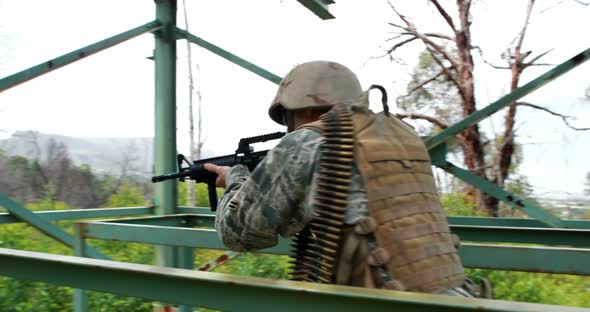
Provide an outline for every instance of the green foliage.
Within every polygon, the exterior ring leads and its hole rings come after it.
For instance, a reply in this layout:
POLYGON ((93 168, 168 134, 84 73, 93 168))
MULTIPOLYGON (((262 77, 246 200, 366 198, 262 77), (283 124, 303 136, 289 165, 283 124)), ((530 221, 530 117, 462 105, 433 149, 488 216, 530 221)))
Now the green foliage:
MULTIPOLYGON (((73 311, 73 289, 69 287, 64 287, 34 282, 23 281, 7 278, 0 277, 0 307, 0 311, 7 312, 20 312, 37 311, 50 312, 73 311)), ((113 294, 88 291, 88 303, 89 311, 120 312, 134 311, 135 312, 149 312, 153 311, 152 302, 139 298, 119 296, 113 294)))
POLYGON ((154 246, 146 244, 125 242, 107 240, 87 239, 88 243, 116 261, 127 262, 152 265, 155 264, 155 260, 154 255, 155 251, 154 246))
POLYGON ((8 159, 8 165, 14 170, 32 170, 33 168, 33 163, 26 158, 21 156, 13 156, 8 159))
MULTIPOLYGON (((72 289, 53 285, 16 280, 8 278, 0 278, 0 311, 16 312, 25 311, 72 311, 72 289)), ((1 225, 2 229, 0 232, 0 248, 7 248, 67 255, 72 255, 71 249, 55 241, 42 233, 27 225, 21 223, 15 224, 1 225)), ((63 202, 56 202, 49 200, 43 200, 26 206, 33 211, 54 210, 66 210, 73 209, 63 202)))
POLYGON ((72 311, 73 299, 73 289, 66 287, 61 287, 53 285, 34 282, 23 281, 1 277, 0 282, 0 311, 8 312, 41 311, 72 311))
MULTIPOLYGON (((0 277, 0 311, 14 312, 27 311, 57 312, 73 310, 73 292, 72 288, 0 277)), ((65 255, 73 255, 71 248, 59 243, 33 228, 21 223, 15 224, 1 225, 0 236, 0 248, 8 248, 65 255)), ((118 261, 130 262, 146 264, 153 264, 154 250, 152 246, 141 244, 99 240, 88 240, 88 243, 118 261)), ((140 299, 93 292, 89 292, 89 311, 152 311, 151 301, 140 299)), ((27 204, 27 208, 34 211, 55 210, 68 210, 73 208, 62 202, 57 202, 46 199, 35 203, 27 204)), ((62 221, 58 224, 68 232, 72 232, 72 221, 62 221)), ((138 201, 129 201, 129 205, 136 205, 138 201)))
POLYGON ((241 255, 233 261, 232 265, 235 266, 235 274, 239 275, 243 275, 261 277, 280 279, 286 279, 289 277, 288 262, 290 258, 287 256, 282 256, 259 254, 246 253, 241 255))
POLYGON ((442 205, 447 215, 452 216, 476 216, 483 217, 487 216, 485 212, 479 211, 475 209, 476 205, 474 199, 462 193, 447 193, 440 196, 441 205, 442 205))
MULTIPOLYGON (((551 274, 501 271, 474 269, 466 269, 467 275, 478 283, 483 278, 487 278, 492 284, 494 298, 503 300, 574 306, 590 307, 590 277, 551 274)), ((484 212, 477 211, 475 208, 475 203, 473 199, 464 194, 457 193, 455 194, 445 194, 441 195, 441 202, 447 214, 453 216, 478 216, 482 217, 486 216, 484 212)))
POLYGON ((28 204, 27 207, 29 210, 36 211, 58 210, 69 210, 74 209, 74 208, 63 202, 57 201, 53 201, 50 199, 46 198, 34 203, 28 204))
POLYGON ((122 184, 117 191, 117 192, 110 197, 108 203, 108 207, 122 207, 139 206, 143 206, 148 205, 146 201, 141 190, 137 187, 131 186, 127 184, 122 184))
MULTIPOLYGON (((280 279, 288 279, 289 256, 274 255, 251 253, 240 253, 239 256, 213 270, 215 272, 239 275, 271 278, 280 279)), ((224 254, 224 251, 207 249, 198 249, 195 254, 195 267, 199 267, 203 264, 224 254)))
MULTIPOLYGON (((44 252, 67 255, 73 254, 69 248, 57 242, 51 238, 35 229, 23 223, 18 223, 16 224, 0 225, 2 227, 0 231, 0 248, 8 248, 32 251, 44 252)), ((68 210, 73 208, 62 202, 53 202, 49 200, 44 200, 27 205, 27 208, 34 211, 53 210, 68 210)))
MULTIPOLYGON (((461 119, 461 97, 455 84, 445 75, 439 74, 442 68, 433 58, 429 52, 425 50, 420 53, 418 63, 411 75, 411 79, 407 86, 407 94, 399 96, 396 100, 398 107, 407 112, 424 114, 432 116, 448 124, 454 123, 461 119), (432 79, 430 83, 424 85, 423 81, 428 81, 432 79)), ((431 135, 439 131, 439 128, 429 123, 416 122, 417 130, 421 135, 431 135)))
MULTIPOLYGON (((99 177, 98 176, 94 192, 101 203, 106 203, 107 203, 112 194, 116 193, 117 178, 111 175, 103 175, 99 177)), ((103 204, 99 206, 104 206, 103 204)))
POLYGON ((503 300, 514 301, 585 307, 590 307, 590 277, 584 276, 563 275, 551 274, 519 272, 486 270, 476 269, 466 269, 467 275, 477 282, 482 278, 486 278, 491 281, 494 298, 503 300))
POLYGON ((127 297, 106 293, 94 292, 90 291, 88 294, 88 311, 107 312, 126 312, 130 311, 139 312, 153 312, 153 307, 152 302, 144 299, 131 297, 127 297))
POLYGON ((188 206, 189 199, 188 194, 188 187, 190 184, 186 182, 184 183, 178 183, 178 205, 181 206, 188 206))
MULTIPOLYGON (((203 183, 192 184, 195 187, 195 198, 196 196, 195 205, 197 207, 210 207, 208 193, 208 188, 207 184, 203 183)), ((186 183, 178 183, 178 206, 188 206, 189 202, 188 201, 188 188, 191 184, 185 182, 186 183)), ((217 188, 218 199, 223 195, 223 188, 217 188)))

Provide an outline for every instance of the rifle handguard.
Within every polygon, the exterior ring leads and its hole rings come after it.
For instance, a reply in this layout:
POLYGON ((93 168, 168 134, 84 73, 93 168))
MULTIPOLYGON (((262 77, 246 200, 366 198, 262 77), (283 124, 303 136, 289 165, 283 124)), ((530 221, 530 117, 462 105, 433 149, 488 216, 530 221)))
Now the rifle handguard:
POLYGON ((273 133, 241 139, 235 154, 191 161, 181 154, 177 154, 178 172, 161 175, 152 177, 152 182, 154 183, 172 179, 177 179, 182 182, 187 178, 194 180, 198 183, 207 183, 210 207, 212 211, 216 211, 218 200, 215 182, 218 176, 217 174, 206 170, 203 164, 210 163, 220 166, 234 166, 240 164, 245 165, 251 172, 266 155, 269 150, 254 152, 250 144, 269 141, 280 138, 286 134, 282 132, 273 133), (183 168, 183 164, 188 165, 183 168))

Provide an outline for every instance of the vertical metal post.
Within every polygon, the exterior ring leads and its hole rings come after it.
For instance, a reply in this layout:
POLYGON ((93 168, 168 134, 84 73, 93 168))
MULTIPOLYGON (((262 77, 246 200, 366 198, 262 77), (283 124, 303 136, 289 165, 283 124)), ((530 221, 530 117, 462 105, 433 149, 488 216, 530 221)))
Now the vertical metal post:
MULTIPOLYGON (((155 48, 154 52, 155 68, 155 154, 154 159, 155 165, 154 169, 156 175, 177 171, 176 156, 177 149, 176 144, 176 24, 177 0, 155 0, 156 8, 156 19, 163 27, 155 33, 155 48)), ((156 215, 176 214, 178 210, 177 195, 177 180, 169 180, 155 184, 155 195, 156 215)), ((156 257, 158 265, 177 268, 186 266, 186 256, 187 250, 170 246, 156 246, 156 257)), ((181 306, 180 311, 192 311, 191 306, 181 306)), ((192 248, 189 253, 192 255, 192 248)))
MULTIPOLYGON (((84 223, 76 223, 74 227, 75 234, 74 245, 74 255, 81 257, 86 257, 86 251, 85 253, 86 246, 84 234, 84 223)), ((86 291, 83 289, 74 289, 74 312, 88 312, 88 300, 86 291)))
MULTIPOLYGON (((178 262, 179 268, 188 269, 194 269, 194 254, 195 248, 187 247, 177 247, 179 263, 178 262)), ((193 307, 189 305, 179 305, 178 312, 193 312, 193 307)))
POLYGON ((187 247, 178 247, 177 250, 178 250, 179 266, 177 267, 184 269, 194 269, 194 254, 195 248, 187 247))
MULTIPOLYGON (((177 4, 177 0, 155 0, 156 8, 156 19, 163 27, 155 33, 155 49, 154 53, 155 67, 155 152, 154 159, 155 165, 154 169, 156 175, 173 172, 177 170, 176 159, 176 37, 175 33, 177 4)), ((155 196, 156 214, 174 214, 177 210, 177 183, 174 179, 155 184, 155 196)), ((173 267, 179 267, 178 252, 175 247, 157 246, 156 255, 158 265, 173 267)))

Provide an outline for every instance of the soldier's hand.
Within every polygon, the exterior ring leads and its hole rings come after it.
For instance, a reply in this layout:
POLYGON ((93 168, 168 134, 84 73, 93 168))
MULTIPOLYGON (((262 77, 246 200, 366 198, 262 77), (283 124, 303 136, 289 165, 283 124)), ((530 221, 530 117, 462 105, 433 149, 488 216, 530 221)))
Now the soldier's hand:
POLYGON ((219 187, 226 188, 225 181, 227 173, 231 168, 232 167, 224 166, 218 166, 214 164, 210 163, 207 163, 203 165, 206 170, 217 174, 218 176, 216 180, 216 186, 219 187))

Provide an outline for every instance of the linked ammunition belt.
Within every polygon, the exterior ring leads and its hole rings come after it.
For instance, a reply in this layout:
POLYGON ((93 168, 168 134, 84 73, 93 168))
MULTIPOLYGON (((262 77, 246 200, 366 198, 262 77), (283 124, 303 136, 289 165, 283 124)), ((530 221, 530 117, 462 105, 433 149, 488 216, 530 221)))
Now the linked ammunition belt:
POLYGON ((337 105, 321 117, 323 140, 321 147, 320 172, 314 207, 314 215, 312 221, 304 230, 297 234, 292 245, 292 276, 290 280, 326 283, 333 283, 340 249, 340 241, 346 208, 352 171, 354 149, 352 115, 350 108, 343 105, 337 105))

